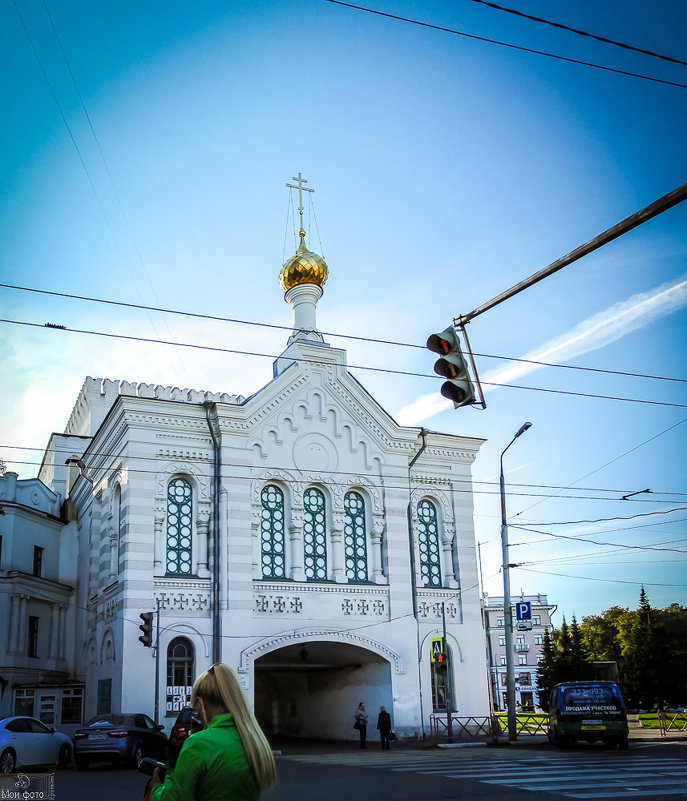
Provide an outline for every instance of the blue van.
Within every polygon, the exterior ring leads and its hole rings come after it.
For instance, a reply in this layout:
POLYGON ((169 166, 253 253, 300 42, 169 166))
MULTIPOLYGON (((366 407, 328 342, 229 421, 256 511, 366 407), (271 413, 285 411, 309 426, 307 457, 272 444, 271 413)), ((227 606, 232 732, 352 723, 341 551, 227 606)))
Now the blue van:
POLYGON ((621 692, 617 684, 610 681, 572 681, 554 685, 550 695, 548 737, 550 742, 565 747, 570 741, 581 740, 589 742, 602 741, 608 746, 618 745, 621 749, 628 749, 628 733, 627 712, 621 692))

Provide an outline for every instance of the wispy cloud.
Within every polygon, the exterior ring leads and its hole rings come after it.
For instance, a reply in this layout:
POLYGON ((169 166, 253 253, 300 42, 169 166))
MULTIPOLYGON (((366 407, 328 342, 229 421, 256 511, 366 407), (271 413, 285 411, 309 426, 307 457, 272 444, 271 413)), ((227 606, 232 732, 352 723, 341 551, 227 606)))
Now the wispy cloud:
MULTIPOLYGON (((561 363, 602 347, 687 305, 687 278, 683 277, 676 281, 665 283, 645 293, 639 293, 588 318, 564 334, 551 340, 525 355, 524 359, 554 363, 561 363)), ((404 425, 415 425, 450 407, 452 403, 433 393, 419 398, 399 411, 394 417, 404 425)), ((488 384, 510 383, 542 367, 536 364, 516 363, 496 368, 483 374, 481 378, 485 392, 497 388, 488 384)))

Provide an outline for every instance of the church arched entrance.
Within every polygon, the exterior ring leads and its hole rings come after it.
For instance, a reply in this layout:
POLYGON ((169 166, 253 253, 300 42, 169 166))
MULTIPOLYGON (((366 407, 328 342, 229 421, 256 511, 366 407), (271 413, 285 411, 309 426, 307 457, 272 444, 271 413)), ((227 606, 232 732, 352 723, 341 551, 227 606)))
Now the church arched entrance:
POLYGON ((368 733, 374 735, 379 708, 382 704, 391 712, 393 699, 390 663, 379 654, 353 644, 319 641, 303 641, 280 648, 262 656, 254 662, 254 705, 256 716, 267 736, 328 739, 357 739, 359 733, 353 729, 354 714, 359 702, 364 701, 369 714, 368 733))

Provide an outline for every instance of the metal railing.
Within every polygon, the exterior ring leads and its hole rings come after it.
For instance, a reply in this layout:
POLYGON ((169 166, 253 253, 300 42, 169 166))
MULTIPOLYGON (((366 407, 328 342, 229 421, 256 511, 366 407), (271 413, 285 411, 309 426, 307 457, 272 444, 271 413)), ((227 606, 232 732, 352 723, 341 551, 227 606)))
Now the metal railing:
MULTIPOLYGON (((508 734, 508 723, 506 713, 489 716, 459 716, 455 714, 451 715, 452 738, 457 741, 466 741, 482 739, 495 739, 500 736, 508 734)), ((516 718, 517 735, 546 735, 548 731, 548 717, 540 714, 527 714, 519 713, 516 718)), ((448 737, 448 715, 435 713, 430 716, 430 738, 443 738, 448 737)))
MULTIPOLYGON (((500 732, 500 727, 495 717, 487 716, 459 716, 452 713, 451 718, 452 738, 457 741, 466 741, 496 737, 500 732)), ((430 737, 435 738, 448 737, 448 714, 431 714, 430 719, 430 737)))
POLYGON ((687 716, 683 713, 669 713, 659 710, 657 715, 658 719, 660 732, 661 736, 666 736, 669 731, 687 731, 687 716))
MULTIPOLYGON (((548 731, 548 715, 534 714, 518 713, 516 717, 516 727, 517 735, 547 735, 548 731)), ((503 734, 508 734, 508 727, 507 714, 502 712, 502 716, 495 716, 503 734)))

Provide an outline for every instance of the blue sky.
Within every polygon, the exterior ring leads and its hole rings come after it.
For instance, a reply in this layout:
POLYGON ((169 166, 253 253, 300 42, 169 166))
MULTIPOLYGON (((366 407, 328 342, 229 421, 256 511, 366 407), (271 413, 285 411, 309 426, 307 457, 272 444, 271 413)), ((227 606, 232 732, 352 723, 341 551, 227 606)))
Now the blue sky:
MULTIPOLYGON (((331 273, 317 311, 320 330, 420 345, 435 331, 687 181, 687 89, 547 58, 321 1, 157 3, 13 0, 0 7, 0 50, 6 79, 0 89, 5 120, 1 133, 0 282, 15 285, 287 326, 292 316, 277 285, 278 270, 295 248, 286 183, 301 170, 314 192, 316 219, 306 210, 309 247, 325 255, 331 273)), ((486 410, 442 408, 432 354, 421 348, 374 345, 328 336, 330 343, 348 347, 350 364, 420 373, 410 377, 355 368, 354 374, 398 421, 486 439, 475 465, 475 521, 488 593, 501 594, 498 484, 499 454, 525 420, 534 425, 506 454, 509 520, 525 529, 511 528, 513 592, 546 593, 566 616, 594 614, 614 604, 635 607, 642 581, 654 606, 687 601, 684 559, 687 551, 687 396, 684 383, 551 368, 508 374, 514 363, 488 357, 507 356, 683 379, 687 321, 687 203, 682 204, 474 320, 468 331, 484 381, 672 403, 676 406, 616 401, 521 389, 489 388, 486 410), (654 493, 623 501, 622 495, 649 487, 654 493)), ((62 429, 86 374, 249 395, 271 378, 271 359, 181 349, 2 323, 0 455, 25 478, 33 474, 49 432, 62 429)), ((279 330, 149 313, 0 288, 2 318, 278 354, 288 335, 279 330)), ((466 0, 428 3, 385 0, 368 7, 463 32, 687 85, 687 67, 591 40, 466 0)), ((512 0, 510 7, 685 61, 687 9, 681 0, 631 5, 613 0, 586 4, 512 0)))

